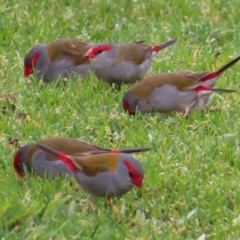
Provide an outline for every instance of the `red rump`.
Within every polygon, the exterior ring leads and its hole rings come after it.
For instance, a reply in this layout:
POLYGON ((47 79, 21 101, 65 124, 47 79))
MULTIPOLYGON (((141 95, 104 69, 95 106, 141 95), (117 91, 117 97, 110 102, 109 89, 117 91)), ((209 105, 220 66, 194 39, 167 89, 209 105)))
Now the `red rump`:
POLYGON ((135 169, 131 164, 129 161, 125 160, 123 161, 127 168, 128 168, 129 172, 129 176, 130 176, 133 183, 134 184, 139 188, 141 188, 142 184, 142 179, 143 181, 144 176, 140 176, 135 169))
POLYGON ((215 77, 219 74, 219 71, 214 71, 216 72, 212 72, 207 75, 201 79, 200 80, 201 82, 205 82, 209 80, 214 78, 215 77))
POLYGON ((114 149, 109 152, 113 153, 120 153, 120 151, 118 150, 117 150, 114 149))
POLYGON ((198 92, 205 91, 212 91, 212 88, 207 86, 199 86, 194 89, 198 92))
POLYGON ((154 52, 159 52, 161 49, 161 45, 157 45, 153 47, 152 50, 154 52))

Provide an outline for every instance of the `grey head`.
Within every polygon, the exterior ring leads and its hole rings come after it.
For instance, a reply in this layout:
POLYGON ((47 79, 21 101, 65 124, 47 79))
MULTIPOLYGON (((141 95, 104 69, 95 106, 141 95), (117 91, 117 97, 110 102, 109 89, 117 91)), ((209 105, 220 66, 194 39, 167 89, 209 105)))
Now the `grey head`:
POLYGON ((29 173, 31 170, 31 163, 29 157, 29 148, 30 148, 34 145, 32 144, 28 144, 21 147, 20 148, 15 155, 14 160, 14 168, 17 173, 20 176, 18 177, 23 177, 24 175, 24 165, 29 173))
POLYGON ((131 90, 128 90, 125 94, 122 101, 123 107, 125 111, 129 113, 129 115, 133 115, 133 116, 135 115, 138 104, 138 100, 139 101, 132 93, 131 90))
POLYGON ((142 167, 140 164, 134 157, 127 154, 121 154, 116 169, 116 181, 120 189, 122 189, 124 193, 132 188, 133 186, 134 185, 140 188, 142 187, 142 183, 144 176, 144 172, 142 167))
POLYGON ((44 77, 45 73, 47 70, 49 62, 50 61, 49 58, 47 50, 47 46, 44 44, 40 44, 31 49, 24 59, 24 76, 27 77, 34 73, 34 70, 38 79, 40 79, 44 77))

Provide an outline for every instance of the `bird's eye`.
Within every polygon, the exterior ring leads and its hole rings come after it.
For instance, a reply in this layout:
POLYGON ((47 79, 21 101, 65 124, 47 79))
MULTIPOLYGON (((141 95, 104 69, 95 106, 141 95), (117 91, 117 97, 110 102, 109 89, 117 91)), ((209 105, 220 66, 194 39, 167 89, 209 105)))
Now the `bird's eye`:
POLYGON ((98 54, 101 54, 103 51, 102 50, 98 50, 98 54))
POLYGON ((130 171, 129 174, 130 178, 133 178, 133 175, 130 171))

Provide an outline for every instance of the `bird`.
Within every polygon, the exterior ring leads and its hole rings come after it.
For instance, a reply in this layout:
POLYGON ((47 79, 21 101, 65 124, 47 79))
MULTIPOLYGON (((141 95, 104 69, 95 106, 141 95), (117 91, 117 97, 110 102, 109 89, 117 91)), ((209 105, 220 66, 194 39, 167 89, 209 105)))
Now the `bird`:
MULTIPOLYGON (((240 60, 240 56, 237 57, 217 70, 212 72, 208 71, 198 71, 184 70, 176 71, 175 73, 180 75, 187 76, 195 78, 204 85, 206 86, 213 87, 220 76, 228 69, 235 64, 240 60)), ((209 102, 211 98, 211 93, 207 94, 205 94, 200 97, 191 108, 191 109, 196 108, 203 109, 209 102)))
POLYGON ((83 56, 90 59, 91 66, 91 70, 95 73, 96 77, 112 84, 120 85, 123 83, 127 84, 132 83, 142 78, 150 68, 153 59, 156 54, 161 50, 175 43, 178 39, 173 39, 159 44, 154 46, 146 45, 141 41, 137 42, 116 44, 104 43, 95 45, 87 51, 83 56))
MULTIPOLYGON (((182 112, 186 118, 194 109, 193 107, 197 100, 203 96, 211 94, 213 92, 237 92, 233 90, 215 88, 205 85, 198 79, 191 76, 187 76, 177 73, 159 73, 151 76, 143 80, 135 85, 126 92, 123 98, 122 102, 124 110, 128 112, 131 115, 135 115, 137 108, 141 113, 148 112, 153 112, 168 113, 172 111, 182 112)), ((201 101, 199 101, 200 106, 201 101)))
POLYGON ((111 197, 119 197, 123 195, 129 191, 135 186, 141 190, 142 182, 144 178, 144 173, 143 169, 140 164, 135 158, 128 154, 119 152, 108 152, 100 150, 93 151, 89 153, 84 153, 72 155, 68 155, 65 153, 46 146, 42 144, 37 144, 37 147, 48 153, 55 155, 59 159, 71 170, 77 182, 82 188, 85 192, 89 194, 93 197, 100 197, 107 198, 107 202, 111 205, 111 197))
POLYGON ((73 39, 60 39, 44 44, 40 44, 34 47, 29 51, 24 59, 24 76, 28 78, 31 74, 35 73, 37 79, 41 79, 45 82, 50 82, 55 80, 59 78, 67 78, 73 73, 79 74, 84 77, 90 69, 90 63, 88 59, 83 56, 85 52, 89 50, 93 45, 85 42, 81 40, 73 39))
POLYGON ((24 168, 28 172, 35 172, 41 177, 43 177, 47 174, 54 178, 60 174, 64 174, 71 175, 71 172, 67 166, 54 155, 41 151, 37 146, 37 144, 41 144, 55 149, 59 151, 63 151, 67 154, 78 154, 86 152, 99 151, 105 152, 132 153, 136 152, 147 151, 151 148, 133 148, 117 150, 112 150, 104 149, 92 144, 88 143, 84 141, 72 138, 50 138, 39 141, 27 144, 21 147, 16 153, 14 158, 13 165, 15 171, 18 175, 21 178, 25 176, 24 168))

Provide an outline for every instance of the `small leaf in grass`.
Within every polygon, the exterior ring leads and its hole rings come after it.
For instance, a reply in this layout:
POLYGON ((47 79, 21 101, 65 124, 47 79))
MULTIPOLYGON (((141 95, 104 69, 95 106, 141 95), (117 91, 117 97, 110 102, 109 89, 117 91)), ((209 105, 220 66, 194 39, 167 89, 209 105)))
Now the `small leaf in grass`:
POLYGON ((183 217, 180 219, 179 220, 177 224, 182 225, 180 224, 184 224, 186 220, 190 218, 195 214, 197 213, 197 208, 194 209, 187 214, 187 217, 183 217))
POLYGON ((221 53, 218 51, 219 52, 215 52, 213 55, 214 57, 218 57, 221 53))
POLYGON ((26 118, 28 115, 26 113, 22 112, 18 112, 17 114, 17 118, 22 119, 26 118))
POLYGON ((11 105, 2 107, 2 113, 5 114, 6 114, 7 110, 10 110, 15 111, 16 107, 14 104, 9 104, 11 105))
POLYGON ((19 141, 20 140, 16 139, 9 138, 8 140, 8 144, 14 146, 16 148, 20 148, 19 141))

